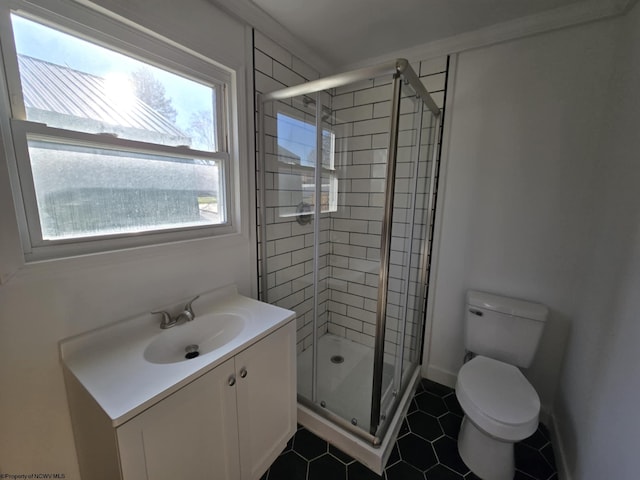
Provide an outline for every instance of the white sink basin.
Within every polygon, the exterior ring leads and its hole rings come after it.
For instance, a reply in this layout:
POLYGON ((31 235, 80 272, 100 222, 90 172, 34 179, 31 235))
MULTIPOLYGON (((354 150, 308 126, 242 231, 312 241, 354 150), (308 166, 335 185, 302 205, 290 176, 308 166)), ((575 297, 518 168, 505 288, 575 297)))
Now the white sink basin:
POLYGON ((245 326, 245 319, 239 315, 231 313, 215 313, 197 317, 192 321, 184 323, 163 331, 151 341, 144 351, 144 358, 149 362, 157 364, 163 364, 187 361, 191 358, 186 356, 188 346, 196 346, 200 357, 226 345, 238 336, 245 326))
MULTIPOLYGON (((175 391, 234 356, 247 347, 295 318, 296 313, 237 294, 235 286, 232 285, 203 293, 195 305, 196 319, 162 331, 158 316, 147 313, 64 340, 60 343, 61 354, 66 371, 78 380, 112 420, 113 426, 119 426, 175 391), (198 345, 199 357, 186 359, 186 346, 198 345)), ((184 305, 185 300, 165 307, 174 310, 184 305)))

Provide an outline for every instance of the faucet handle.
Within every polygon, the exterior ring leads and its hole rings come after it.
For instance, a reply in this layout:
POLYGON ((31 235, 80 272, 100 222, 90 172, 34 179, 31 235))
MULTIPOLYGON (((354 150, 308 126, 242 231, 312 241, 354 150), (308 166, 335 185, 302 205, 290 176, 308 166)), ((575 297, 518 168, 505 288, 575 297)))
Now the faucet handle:
POLYGON ((173 321, 170 314, 166 311, 152 311, 151 314, 157 314, 162 315, 162 319, 160 325, 161 328, 165 329, 170 327, 173 323, 173 321))
POLYGON ((200 297, 200 295, 198 295, 192 299, 185 305, 184 310, 185 311, 191 314, 192 317, 195 318, 195 314, 192 307, 192 303, 200 297))

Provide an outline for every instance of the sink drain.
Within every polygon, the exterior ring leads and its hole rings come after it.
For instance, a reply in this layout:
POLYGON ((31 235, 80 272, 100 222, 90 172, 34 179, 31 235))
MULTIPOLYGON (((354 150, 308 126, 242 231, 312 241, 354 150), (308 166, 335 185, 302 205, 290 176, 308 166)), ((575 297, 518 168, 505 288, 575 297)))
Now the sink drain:
POLYGON ((193 345, 188 345, 185 349, 186 352, 185 357, 187 359, 191 359, 195 358, 199 356, 199 350, 198 352, 199 347, 198 345, 192 344, 193 345))
POLYGON ((330 358, 330 361, 335 364, 340 364, 344 362, 344 357, 340 355, 335 355, 330 358))

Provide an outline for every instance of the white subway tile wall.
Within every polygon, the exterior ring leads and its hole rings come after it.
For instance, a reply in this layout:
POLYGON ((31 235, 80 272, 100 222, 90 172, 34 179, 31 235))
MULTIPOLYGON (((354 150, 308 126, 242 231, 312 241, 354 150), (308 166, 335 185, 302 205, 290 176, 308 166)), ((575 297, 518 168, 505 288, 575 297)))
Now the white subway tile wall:
MULTIPOLYGON (((324 130, 333 132, 335 144, 334 166, 323 156, 323 194, 337 188, 337 204, 332 206, 323 200, 319 237, 318 334, 329 332, 368 346, 374 345, 380 262, 380 251, 391 105, 391 77, 362 81, 324 92, 321 97, 324 130)), ((307 99, 298 98, 268 105, 265 122, 265 180, 262 186, 258 172, 258 186, 265 189, 268 300, 272 303, 295 310, 298 316, 298 352, 310 346, 313 329, 313 218, 305 225, 297 210, 302 203, 313 204, 315 148, 315 133, 301 130, 297 139, 283 138, 285 131, 278 132, 278 115, 314 124, 316 104, 307 99), (305 149, 304 141, 308 143, 309 159, 295 153, 305 149)), ((407 92, 402 99, 394 204, 385 343, 386 359, 396 354, 403 331, 400 327, 399 316, 407 304, 404 358, 418 361, 421 319, 418 314, 424 293, 420 271, 424 249, 422 239, 427 238, 430 231, 426 222, 434 136, 431 115, 426 112, 421 120, 416 112, 414 97, 407 92), (415 200, 415 215, 413 229, 409 217, 415 200), (421 146, 416 142, 422 119, 421 146), (421 158, 417 169, 415 162, 418 153, 421 158), (409 286, 405 283, 409 269, 409 286)), ((260 33, 254 32, 255 89, 257 93, 264 93, 318 78, 317 72, 260 33)), ((443 106, 446 77, 447 58, 423 61, 414 68, 438 105, 443 106)))
MULTIPOLYGON (((305 108, 304 104, 288 101, 269 106, 265 111, 265 146, 266 158, 264 186, 261 181, 260 162, 257 162, 257 203, 259 209, 262 198, 260 189, 265 188, 267 276, 268 300, 272 303, 295 311, 297 315, 297 348, 299 353, 311 344, 313 329, 314 288, 313 283, 314 252, 313 219, 307 224, 299 224, 296 209, 305 199, 303 185, 313 179, 313 168, 305 167, 295 154, 278 144, 278 113, 292 117, 314 122, 314 109, 305 108)), ((256 93, 265 93, 318 78, 319 74, 302 60, 295 57, 263 35, 256 31, 254 35, 254 68, 256 93)), ((323 214, 320 223, 320 238, 318 268, 318 330, 320 335, 327 331, 327 303, 330 297, 328 289, 329 267, 328 263, 330 222, 327 214, 323 214)), ((259 242, 262 242, 260 225, 258 225, 259 242)), ((265 274, 260 263, 260 277, 265 274)), ((256 146, 261 143, 256 138, 256 146)), ((259 210, 257 217, 261 222, 259 210)))

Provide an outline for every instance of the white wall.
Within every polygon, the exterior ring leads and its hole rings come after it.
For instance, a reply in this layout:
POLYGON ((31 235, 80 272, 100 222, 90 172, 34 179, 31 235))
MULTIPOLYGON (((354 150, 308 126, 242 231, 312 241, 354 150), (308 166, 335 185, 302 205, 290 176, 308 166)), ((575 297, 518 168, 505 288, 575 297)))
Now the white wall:
MULTIPOLYGON (((176 303, 195 293, 235 282, 242 293, 251 295, 255 287, 255 239, 251 233, 250 205, 252 178, 247 174, 252 169, 247 151, 244 78, 247 49, 244 26, 218 11, 206 0, 184 0, 180 2, 137 0, 133 1, 99 0, 101 4, 203 54, 237 69, 241 88, 239 98, 242 127, 239 170, 236 185, 243 215, 242 233, 224 238, 202 240, 26 266, 6 284, 0 286, 0 474, 61 473, 68 479, 78 479, 79 475, 57 344, 60 339, 163 305, 176 303)), ((6 175, 0 170, 1 189, 7 188, 6 175)), ((3 202, 1 209, 12 208, 3 202)))
POLYGON ((536 362, 528 374, 540 393, 546 409, 553 408, 562 470, 570 479, 637 478, 637 433, 640 429, 640 418, 635 411, 640 401, 640 375, 637 365, 637 343, 640 338, 640 295, 640 167, 638 163, 640 110, 640 7, 636 6, 627 16, 519 40, 460 54, 448 113, 452 115, 448 153, 445 157, 444 194, 440 196, 441 221, 439 257, 436 268, 432 338, 425 374, 439 381, 452 382, 462 358, 462 326, 464 290, 472 287, 541 301, 551 307, 551 316, 536 362))
POLYGON ((463 308, 465 291, 471 288, 538 301, 550 306, 551 313, 536 359, 527 374, 539 393, 545 410, 549 411, 554 399, 563 357, 564 343, 576 306, 577 285, 585 270, 584 260, 593 219, 592 208, 600 197, 590 183, 596 167, 598 139, 611 69, 615 22, 605 21, 508 42, 459 54, 453 87, 448 99, 447 114, 451 115, 450 142, 443 157, 443 181, 439 203, 441 222, 438 257, 433 279, 433 322, 428 360, 423 364, 423 374, 437 381, 452 383, 463 359, 463 308))
POLYGON ((570 477, 576 480, 594 480, 608 478, 626 479, 637 478, 638 435, 640 424, 637 408, 640 403, 640 370, 638 366, 638 343, 640 339, 640 293, 640 166, 638 162, 640 147, 638 132, 640 116, 640 9, 637 5, 630 14, 615 24, 620 36, 616 47, 614 76, 606 94, 609 107, 602 125, 604 137, 592 186, 598 193, 599 202, 593 213, 593 241, 585 261, 586 271, 579 295, 581 302, 577 307, 558 396, 556 417, 570 477))

